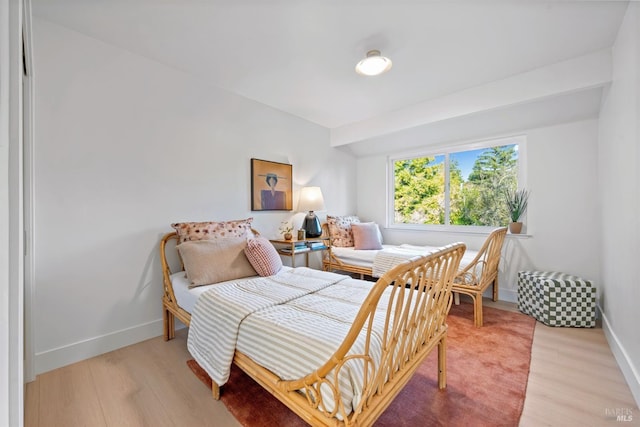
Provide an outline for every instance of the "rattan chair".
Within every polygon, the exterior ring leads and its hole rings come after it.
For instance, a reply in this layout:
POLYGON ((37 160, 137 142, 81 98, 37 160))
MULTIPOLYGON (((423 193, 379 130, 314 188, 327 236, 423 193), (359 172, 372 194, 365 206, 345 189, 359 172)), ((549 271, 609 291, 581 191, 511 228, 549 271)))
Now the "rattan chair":
MULTIPOLYGON (((502 247, 507 231, 507 227, 502 227, 492 231, 487 238, 478 253, 475 259, 471 262, 457 275, 453 285, 452 291, 457 294, 459 293, 468 295, 472 298, 474 306, 474 323, 477 328, 483 326, 483 315, 482 296, 485 290, 491 285, 493 285, 493 292, 492 297, 493 301, 498 301, 498 270, 502 247)), ((455 302, 458 303, 458 297, 455 302)))

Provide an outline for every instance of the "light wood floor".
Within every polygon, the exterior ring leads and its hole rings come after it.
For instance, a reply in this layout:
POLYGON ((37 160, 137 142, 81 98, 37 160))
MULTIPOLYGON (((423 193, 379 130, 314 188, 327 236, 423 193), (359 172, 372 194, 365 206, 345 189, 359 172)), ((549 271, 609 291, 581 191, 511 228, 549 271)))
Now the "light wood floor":
MULTIPOLYGON (((185 363, 190 357, 186 348, 186 329, 177 332, 177 338, 167 343, 160 337, 149 340, 40 375, 27 388, 25 403, 25 423, 26 427, 123 426, 201 426, 236 427, 240 425, 229 413, 221 402, 213 400, 209 391, 191 372, 185 363)), ((520 426, 640 426, 640 413, 608 346, 602 329, 551 328, 538 323, 535 330, 530 373, 520 426), (616 410, 625 411, 632 415, 632 422, 618 422, 611 416, 616 410)), ((515 311, 515 305, 507 303, 486 301, 486 305, 515 311)))

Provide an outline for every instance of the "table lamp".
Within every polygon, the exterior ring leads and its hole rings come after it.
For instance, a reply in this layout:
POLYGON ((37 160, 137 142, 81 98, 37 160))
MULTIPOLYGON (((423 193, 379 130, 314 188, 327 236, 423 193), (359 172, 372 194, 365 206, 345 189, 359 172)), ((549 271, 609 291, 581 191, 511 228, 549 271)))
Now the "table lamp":
POLYGON ((308 212, 303 222, 302 229, 304 229, 307 237, 319 237, 322 233, 320 222, 314 211, 321 211, 325 209, 324 200, 320 187, 303 187, 300 192, 299 205, 298 211, 302 212, 306 211, 308 212))

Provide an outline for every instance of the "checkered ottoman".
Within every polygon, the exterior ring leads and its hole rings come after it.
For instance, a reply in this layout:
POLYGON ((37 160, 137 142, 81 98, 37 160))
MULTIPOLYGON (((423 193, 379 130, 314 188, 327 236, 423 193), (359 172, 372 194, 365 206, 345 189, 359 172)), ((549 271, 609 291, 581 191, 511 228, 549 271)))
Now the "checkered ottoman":
POLYGON ((596 290, 592 283, 579 277, 557 272, 527 271, 518 271, 518 309, 524 313, 530 315, 549 326, 595 327, 596 290))

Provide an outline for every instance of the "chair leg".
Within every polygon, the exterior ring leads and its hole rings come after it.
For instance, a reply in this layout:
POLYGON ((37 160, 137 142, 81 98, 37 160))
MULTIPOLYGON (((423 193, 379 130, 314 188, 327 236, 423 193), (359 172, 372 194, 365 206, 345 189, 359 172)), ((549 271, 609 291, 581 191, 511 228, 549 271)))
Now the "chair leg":
POLYGON ((493 301, 498 301, 498 293, 499 289, 498 284, 498 278, 497 275, 493 282, 492 289, 493 287, 493 301))
POLYGON ((482 294, 478 295, 474 298, 474 322, 476 327, 482 327, 483 325, 483 313, 482 298, 482 294))
POLYGON ((460 296, 458 292, 454 292, 454 304, 456 305, 460 305, 460 296))

